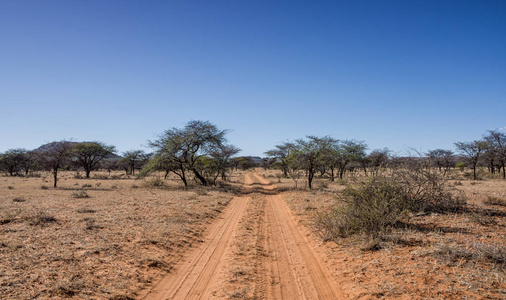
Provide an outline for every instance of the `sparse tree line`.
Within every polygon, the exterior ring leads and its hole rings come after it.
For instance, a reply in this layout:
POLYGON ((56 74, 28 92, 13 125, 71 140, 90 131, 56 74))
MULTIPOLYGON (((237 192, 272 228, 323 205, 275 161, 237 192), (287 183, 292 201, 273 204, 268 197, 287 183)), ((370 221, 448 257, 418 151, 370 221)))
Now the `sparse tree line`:
POLYGON ((158 139, 148 144, 154 149, 154 153, 147 153, 142 150, 134 150, 123 152, 122 156, 118 156, 115 147, 99 142, 80 142, 60 141, 51 143, 31 151, 23 149, 11 149, 0 155, 0 169, 6 172, 11 176, 29 175, 31 171, 51 171, 54 179, 54 187, 57 187, 58 175, 59 170, 83 170, 87 179, 93 170, 104 169, 110 172, 114 170, 124 170, 127 175, 133 175, 137 174, 143 176, 155 171, 165 171, 165 178, 170 173, 176 174, 187 187, 190 180, 195 180, 204 185, 217 184, 218 179, 225 181, 229 178, 231 171, 238 168, 245 169, 257 166, 249 157, 233 157, 241 150, 236 147, 227 143, 225 136, 228 130, 221 130, 209 122, 199 121, 191 121, 183 128, 173 128, 160 135, 158 139))
POLYGON ((227 181, 232 170, 245 169, 257 166, 268 168, 279 168, 285 177, 294 179, 296 187, 300 178, 306 178, 307 188, 312 188, 315 176, 328 178, 333 181, 337 178, 342 179, 347 172, 351 174, 362 172, 366 175, 376 175, 382 170, 401 166, 414 159, 428 160, 431 166, 438 169, 445 175, 450 169, 467 167, 473 170, 473 178, 477 179, 477 168, 486 167, 491 174, 501 173, 502 177, 506 179, 506 134, 498 131, 489 131, 479 140, 455 143, 457 153, 444 149, 436 149, 415 157, 397 157, 387 148, 374 150, 367 153, 368 146, 363 141, 351 140, 338 140, 328 136, 323 137, 311 136, 291 142, 285 142, 266 152, 267 157, 262 159, 259 166, 249 157, 235 157, 240 149, 228 143, 225 137, 229 130, 221 130, 207 121, 190 121, 185 127, 168 129, 148 145, 155 151, 149 154, 142 150, 134 150, 123 152, 121 158, 114 147, 100 142, 85 142, 79 143, 67 141, 54 142, 34 150, 12 149, 0 154, 0 169, 12 176, 28 175, 32 171, 46 170, 52 172, 56 188, 59 170, 84 170, 87 179, 91 172, 100 168, 108 170, 124 170, 126 174, 134 175, 136 170, 141 177, 155 171, 164 172, 165 178, 171 173, 176 175, 186 187, 191 179, 203 185, 216 185, 218 180, 227 181))
POLYGON ((367 146, 363 141, 351 140, 338 140, 328 136, 323 137, 311 136, 291 142, 285 142, 275 146, 275 148, 264 153, 271 159, 266 162, 266 167, 277 167, 282 170, 285 177, 292 178, 297 186, 299 178, 305 176, 308 188, 312 188, 314 176, 327 177, 333 182, 337 176, 342 179, 344 174, 348 172, 353 174, 359 170, 363 171, 365 175, 377 175, 380 170, 387 168, 397 168, 415 160, 428 160, 429 165, 440 170, 445 176, 450 168, 467 167, 473 170, 473 179, 477 179, 477 168, 486 167, 491 174, 501 173, 503 178, 506 178, 506 134, 498 131, 488 131, 482 139, 469 142, 455 142, 456 153, 450 150, 442 149, 431 150, 424 154, 418 153, 417 157, 411 156, 397 157, 392 155, 392 151, 387 148, 374 150, 367 154, 367 146))

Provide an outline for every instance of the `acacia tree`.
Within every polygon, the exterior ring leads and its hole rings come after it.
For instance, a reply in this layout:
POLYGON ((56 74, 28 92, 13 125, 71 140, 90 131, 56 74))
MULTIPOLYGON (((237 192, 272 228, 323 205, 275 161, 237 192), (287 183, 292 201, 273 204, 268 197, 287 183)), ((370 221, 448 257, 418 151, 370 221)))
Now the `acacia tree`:
POLYGON ((426 154, 439 169, 441 172, 443 167, 444 169, 443 177, 447 172, 451 166, 454 162, 454 156, 452 151, 451 150, 439 149, 434 149, 436 150, 431 150, 426 154))
POLYGON ((23 158, 20 166, 22 170, 24 170, 25 175, 26 177, 29 173, 29 171, 34 169, 35 165, 35 153, 32 151, 25 151, 27 152, 23 153, 23 158))
POLYGON ((275 146, 275 148, 270 150, 264 153, 267 155, 267 156, 279 160, 281 167, 282 170, 285 177, 288 177, 288 168, 289 170, 288 162, 290 155, 294 152, 295 148, 295 144, 290 142, 285 142, 283 143, 275 146))
POLYGON ((367 149, 367 145, 362 141, 350 140, 346 140, 340 142, 337 146, 334 151, 336 157, 335 162, 337 165, 339 173, 339 177, 342 179, 345 171, 348 164, 354 161, 358 161, 357 162, 366 157, 365 150, 367 149))
POLYGON ((303 158, 295 152, 294 152, 287 158, 288 168, 288 173, 290 178, 294 181, 295 187, 296 188, 298 188, 298 182, 301 177, 302 177, 303 169, 301 169, 303 165, 303 162, 299 161, 303 158))
POLYGON ((380 169, 385 166, 390 158, 391 152, 392 152, 389 148, 385 148, 383 149, 376 149, 372 151, 371 152, 367 157, 367 160, 372 170, 372 175, 377 175, 380 169))
POLYGON ((296 146, 294 154, 298 156, 297 161, 300 165, 300 168, 305 170, 307 174, 308 186, 311 190, 315 172, 323 162, 322 158, 324 153, 330 148, 333 139, 327 136, 322 138, 315 136, 307 136, 306 139, 300 139, 296 140, 296 146))
MULTIPOLYGON (((192 172, 199 181, 205 186, 208 182, 205 177, 200 174, 198 163, 201 157, 205 156, 209 156, 212 150, 223 145, 226 141, 225 136, 228 130, 220 130, 208 121, 198 121, 192 120, 183 128, 173 128, 168 130, 161 134, 157 140, 150 142, 150 146, 155 148, 157 156, 162 160, 169 161, 174 165, 179 166, 179 170, 184 174, 185 170, 192 172)), ((187 187, 187 182, 180 177, 187 187)))
POLYGON ((477 179, 476 172, 476 168, 480 160, 481 154, 487 149, 488 145, 487 141, 479 140, 475 140, 470 142, 459 142, 455 143, 456 148, 457 148, 466 161, 471 167, 473 171, 473 179, 475 180, 477 179))
MULTIPOLYGON (((230 165, 230 158, 241 151, 240 149, 232 145, 228 145, 220 144, 210 150, 209 154, 214 160, 216 166, 217 172, 217 176, 220 175, 223 181, 227 180, 226 172, 230 165)), ((216 178, 212 181, 216 182, 216 178)))
POLYGON ((490 146, 494 149, 499 167, 502 168, 503 179, 506 179, 506 167, 505 169, 506 161, 506 134, 501 132, 495 131, 488 131, 488 135, 485 136, 485 140, 488 141, 490 146))
POLYGON ((83 143, 79 143, 74 146, 73 153, 75 158, 78 165, 84 168, 86 174, 86 178, 89 178, 91 171, 96 168, 99 164, 105 157, 114 153, 116 148, 113 146, 109 146, 99 142, 85 142, 83 143))
POLYGON ((13 149, 7 150, 4 154, 0 155, 0 163, 1 167, 7 171, 11 176, 18 175, 19 171, 23 168, 25 163, 28 158, 26 149, 13 149))
POLYGON ((120 159, 120 164, 127 170, 127 174, 129 171, 133 176, 135 172, 135 169, 140 169, 149 159, 149 155, 147 154, 142 150, 131 150, 129 151, 123 152, 123 158, 120 159))
POLYGON ((51 142, 50 146, 36 152, 37 159, 41 166, 46 169, 52 171, 54 180, 54 187, 57 188, 58 175, 58 171, 70 162, 71 154, 72 156, 73 143, 67 141, 51 142))

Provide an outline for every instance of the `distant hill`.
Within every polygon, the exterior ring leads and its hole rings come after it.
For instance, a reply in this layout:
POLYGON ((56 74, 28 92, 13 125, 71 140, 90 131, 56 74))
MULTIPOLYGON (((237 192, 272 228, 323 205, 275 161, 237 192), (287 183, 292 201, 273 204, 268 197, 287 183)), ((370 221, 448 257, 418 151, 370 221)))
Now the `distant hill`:
POLYGON ((68 141, 64 142, 53 142, 46 144, 42 145, 39 147, 33 150, 34 151, 47 151, 52 149, 56 147, 62 143, 65 143, 73 145, 78 144, 78 142, 71 142, 68 141))
POLYGON ((245 158, 249 159, 256 165, 260 165, 262 158, 257 156, 242 156, 245 158))

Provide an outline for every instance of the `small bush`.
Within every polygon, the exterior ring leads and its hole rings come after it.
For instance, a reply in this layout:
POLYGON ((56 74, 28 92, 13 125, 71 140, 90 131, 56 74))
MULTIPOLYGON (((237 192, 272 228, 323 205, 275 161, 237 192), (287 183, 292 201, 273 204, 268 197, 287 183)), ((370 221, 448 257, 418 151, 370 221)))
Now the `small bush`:
POLYGON ((82 188, 90 188, 93 186, 90 184, 84 184, 83 183, 82 188))
POLYGON ((96 213, 96 210, 85 208, 80 208, 82 209, 78 209, 77 212, 80 213, 96 213))
POLYGON ((502 206, 506 206, 506 199, 501 198, 492 196, 488 196, 487 198, 488 199, 484 201, 485 204, 494 205, 502 206))
POLYGON ((11 201, 16 202, 24 202, 27 200, 21 197, 17 197, 15 198, 11 201))
POLYGON ((144 186, 147 187, 161 187, 165 186, 165 182, 159 177, 154 177, 148 180, 144 181, 144 186))
POLYGON ((12 186, 8 186, 9 191, 10 190, 13 190, 15 188, 12 186))
POLYGON ((48 223, 52 223, 57 221, 55 217, 44 212, 39 212, 39 213, 32 217, 29 224, 34 226, 39 225, 44 225, 48 223))
POLYGON ((104 180, 109 179, 109 176, 104 174, 94 174, 93 177, 95 179, 99 179, 104 180))
POLYGON ((19 211, 15 212, 9 212, 5 213, 2 215, 0 215, 0 225, 8 224, 9 223, 13 221, 19 213, 19 211))
POLYGON ((80 190, 80 191, 72 193, 71 196, 73 198, 77 198, 75 199, 82 198, 89 198, 89 196, 86 191, 82 190, 80 190))
POLYGON ((437 212, 441 213, 456 212, 462 209, 466 202, 463 195, 455 195, 442 176, 423 168, 398 170, 389 176, 376 176, 354 187, 348 187, 344 190, 342 198, 344 205, 335 204, 329 211, 318 215, 317 224, 325 239, 334 239, 340 236, 345 236, 355 234, 364 234, 376 237, 395 226, 408 220, 412 212, 437 212))
POLYGON ((50 188, 48 186, 42 185, 41 188, 43 190, 47 190, 50 188))
POLYGON ((326 239, 334 239, 340 236, 362 233, 368 234, 376 236, 395 225, 402 220, 406 220, 409 206, 409 199, 400 185, 383 177, 375 177, 356 187, 347 187, 344 192, 344 199, 345 204, 342 206, 335 206, 329 213, 320 215, 318 223, 321 225, 326 239))
POLYGON ((506 247, 503 245, 496 245, 490 244, 476 243, 466 247, 458 245, 439 244, 432 253, 436 256, 449 261, 464 260, 470 261, 473 260, 492 263, 497 268, 503 270, 506 268, 506 247))

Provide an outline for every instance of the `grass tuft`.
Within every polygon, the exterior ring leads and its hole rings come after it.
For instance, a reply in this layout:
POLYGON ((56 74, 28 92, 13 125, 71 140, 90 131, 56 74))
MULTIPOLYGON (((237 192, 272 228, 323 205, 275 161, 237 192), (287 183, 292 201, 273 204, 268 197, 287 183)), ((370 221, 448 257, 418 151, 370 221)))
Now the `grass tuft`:
POLYGON ((506 199, 501 198, 492 196, 487 196, 487 198, 484 202, 485 204, 494 205, 502 206, 506 206, 506 199))
POLYGON ((73 198, 77 198, 75 199, 82 198, 88 198, 90 197, 86 191, 82 190, 80 190, 80 191, 72 193, 71 196, 73 198))

